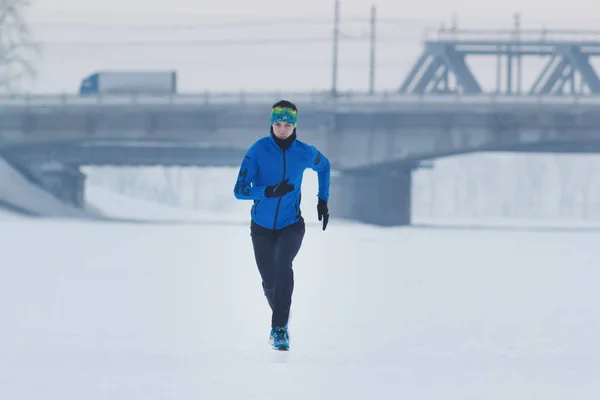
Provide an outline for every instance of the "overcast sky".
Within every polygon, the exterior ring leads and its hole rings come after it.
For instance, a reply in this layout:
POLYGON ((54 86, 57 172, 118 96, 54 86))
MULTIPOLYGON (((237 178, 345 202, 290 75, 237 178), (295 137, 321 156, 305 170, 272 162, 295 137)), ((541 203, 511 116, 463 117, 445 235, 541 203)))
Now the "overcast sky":
MULTIPOLYGON (((184 92, 251 90, 305 90, 330 88, 334 0, 299 0, 293 1, 257 0, 174 0, 155 2, 136 0, 34 0, 28 16, 36 40, 42 42, 43 51, 37 63, 39 77, 27 88, 36 92, 76 92, 81 79, 93 72, 107 70, 176 70, 179 74, 179 89, 184 92)), ((459 28, 507 29, 512 27, 514 12, 520 12, 523 28, 572 28, 593 29, 600 26, 600 4, 586 0, 554 1, 480 0, 474 8, 474 1, 421 0, 413 3, 394 0, 380 0, 376 2, 378 16, 376 58, 376 89, 394 90, 400 85, 406 74, 421 52, 421 40, 426 29, 438 27, 444 20, 448 25, 455 15, 459 28)), ((343 39, 340 43, 338 84, 341 89, 367 90, 369 78, 369 19, 372 2, 364 0, 341 1, 341 11, 343 39)), ((474 71, 484 86, 494 84, 491 69, 495 60, 473 60, 474 71)), ((525 66, 526 79, 536 74, 541 64, 533 61, 525 66)))

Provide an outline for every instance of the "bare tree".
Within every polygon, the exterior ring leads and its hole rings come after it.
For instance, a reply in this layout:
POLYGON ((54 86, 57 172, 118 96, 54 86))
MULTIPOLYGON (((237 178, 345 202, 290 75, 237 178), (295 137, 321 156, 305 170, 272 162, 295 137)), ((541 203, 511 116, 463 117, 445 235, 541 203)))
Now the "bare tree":
POLYGON ((40 50, 39 45, 32 41, 31 34, 25 21, 24 13, 26 9, 30 4, 30 0, 0 0, 0 92, 6 92, 11 93, 18 89, 19 83, 28 78, 34 78, 37 72, 33 65, 33 60, 38 54, 40 50))

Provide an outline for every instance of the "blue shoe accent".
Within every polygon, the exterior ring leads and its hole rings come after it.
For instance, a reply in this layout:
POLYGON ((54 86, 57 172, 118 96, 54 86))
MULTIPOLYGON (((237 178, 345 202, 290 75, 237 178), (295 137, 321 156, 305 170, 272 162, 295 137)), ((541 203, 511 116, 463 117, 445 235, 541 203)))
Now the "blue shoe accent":
POLYGON ((272 345, 274 341, 275 337, 275 331, 276 330, 272 329, 271 330, 269 337, 270 344, 272 345))
MULTIPOLYGON (((271 344, 273 343, 275 336, 275 328, 272 328, 270 332, 269 339, 271 344)), ((284 327, 288 335, 288 342, 289 340, 288 323, 286 323, 285 327, 284 327)))
POLYGON ((273 329, 272 329, 270 337, 273 348, 277 350, 289 350, 289 336, 287 330, 287 326, 277 326, 273 329))

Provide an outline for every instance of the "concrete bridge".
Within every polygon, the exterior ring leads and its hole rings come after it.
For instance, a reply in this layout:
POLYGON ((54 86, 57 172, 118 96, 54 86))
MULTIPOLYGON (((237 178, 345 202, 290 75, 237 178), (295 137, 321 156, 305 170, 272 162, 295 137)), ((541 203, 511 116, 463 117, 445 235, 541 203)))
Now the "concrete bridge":
POLYGON ((373 95, 349 94, 333 97, 326 93, 255 94, 240 95, 182 95, 164 98, 39 96, 0 99, 0 155, 45 182, 52 181, 48 188, 64 199, 82 199, 81 195, 62 193, 82 189, 82 175, 72 172, 82 165, 130 165, 238 166, 250 143, 268 133, 270 106, 279 99, 286 98, 298 104, 300 111, 298 133, 300 138, 318 147, 331 161, 336 172, 332 185, 332 201, 336 215, 380 225, 410 225, 411 172, 423 161, 449 155, 481 151, 578 152, 598 152, 600 148, 600 96, 516 96, 483 94, 459 95, 384 93, 373 95))
POLYGON ((335 215, 381 225, 410 225, 411 173, 422 161, 449 155, 483 151, 572 152, 600 152, 600 79, 593 68, 591 59, 600 55, 600 41, 589 40, 590 32, 508 30, 504 31, 441 30, 436 32, 437 37, 425 39, 423 52, 396 92, 371 94, 328 92, 291 93, 205 93, 164 97, 40 95, 0 98, 0 154, 29 177, 65 201, 82 204, 85 177, 78 171, 81 165, 156 165, 237 166, 251 143, 268 133, 270 105, 281 99, 289 99, 300 106, 299 138, 318 147, 329 158, 336 173, 332 182, 332 209, 335 215), (496 56, 496 89, 486 93, 476 73, 469 68, 467 58, 496 56), (528 90, 522 87, 522 64, 528 57, 546 58, 548 62, 528 90))

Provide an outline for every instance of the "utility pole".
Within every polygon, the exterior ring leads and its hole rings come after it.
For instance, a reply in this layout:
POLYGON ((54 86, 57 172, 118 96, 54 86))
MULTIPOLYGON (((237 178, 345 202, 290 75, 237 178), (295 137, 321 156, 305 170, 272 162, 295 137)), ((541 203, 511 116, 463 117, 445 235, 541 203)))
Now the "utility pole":
POLYGON ((335 96, 337 95, 337 80, 338 58, 338 51, 339 33, 340 11, 340 0, 335 0, 335 8, 334 25, 333 48, 333 55, 332 78, 332 95, 335 96))
MULTIPOLYGON (((522 78, 522 57, 520 53, 520 45, 517 45, 517 94, 521 94, 522 78)), ((520 14, 516 13, 514 16, 515 32, 516 40, 518 43, 521 39, 520 34, 521 27, 520 14)))
POLYGON ((371 39, 370 37, 371 42, 370 61, 370 75, 369 90, 370 94, 374 94, 375 86, 375 51, 376 35, 375 31, 376 27, 376 8, 374 4, 371 9, 371 39))

